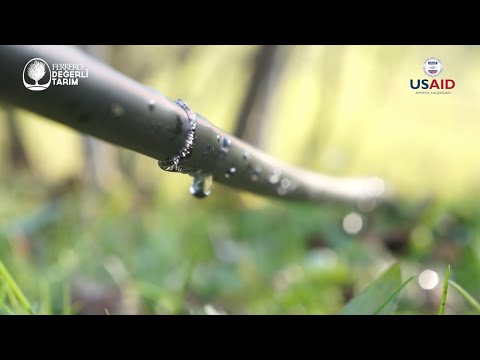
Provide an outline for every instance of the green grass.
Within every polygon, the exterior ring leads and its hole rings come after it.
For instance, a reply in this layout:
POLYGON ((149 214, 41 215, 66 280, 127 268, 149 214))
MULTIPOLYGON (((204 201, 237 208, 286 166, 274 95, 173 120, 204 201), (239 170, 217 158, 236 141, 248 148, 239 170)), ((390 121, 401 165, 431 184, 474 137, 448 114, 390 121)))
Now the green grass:
POLYGON ((17 284, 4 265, 0 259, 0 284, 2 291, 6 294, 6 298, 0 302, 0 309, 6 313, 11 314, 15 313, 20 314, 24 313, 29 314, 33 314, 32 308, 29 302, 17 284), (9 303, 10 305, 6 304, 9 303))
POLYGON ((386 298, 384 303, 372 314, 377 315, 381 315, 392 314, 394 311, 396 307, 396 300, 400 293, 408 283, 410 283, 415 277, 416 276, 412 275, 399 286, 391 295, 386 298))
POLYGON ((444 315, 446 306, 447 296, 449 285, 449 281, 451 268, 449 264, 448 266, 445 275, 441 299, 438 314, 440 315, 444 315))
MULTIPOLYGON (((414 314, 431 313, 428 303, 422 300, 424 290, 411 280, 411 275, 433 264, 441 264, 447 255, 455 268, 456 280, 476 297, 480 291, 477 279, 480 274, 477 258, 478 243, 475 234, 480 234, 479 211, 473 202, 464 201, 461 205, 434 202, 418 210, 418 204, 400 201, 394 205, 364 213, 346 206, 314 206, 273 201, 252 206, 236 193, 216 187, 216 196, 202 201, 180 201, 166 199, 162 193, 142 194, 125 184, 114 186, 107 192, 96 193, 79 188, 66 193, 53 207, 45 191, 20 178, 9 191, 1 186, 0 221, 0 256, 4 264, 0 289, 0 312, 4 314, 33 312, 43 314, 108 313, 183 314, 205 313, 205 307, 229 314, 336 314, 379 277, 379 270, 384 268, 386 259, 397 261, 391 281, 382 293, 376 293, 369 309, 358 309, 350 313, 402 313, 414 314), (355 210, 363 216, 364 228, 357 236, 347 235, 342 228, 343 216, 355 210), (405 241, 403 246, 390 249, 383 244, 388 237, 405 241), (407 280, 402 282, 400 266, 407 280), (97 291, 106 299, 96 298, 97 291)), ((455 313, 467 313, 470 308, 468 303, 452 305, 455 313)))
POLYGON ((340 314, 344 315, 361 314, 376 314, 384 310, 386 314, 393 312, 394 306, 392 301, 392 295, 398 293, 397 290, 402 287, 400 266, 397 262, 387 270, 361 293, 350 301, 342 310, 340 314), (393 304, 389 306, 388 304, 393 304))
POLYGON ((400 263, 396 263, 391 266, 378 278, 362 292, 354 298, 344 307, 340 313, 342 315, 388 315, 393 314, 396 308, 398 297, 403 288, 415 278, 411 276, 402 283, 401 278, 400 263))
POLYGON ((480 303, 471 295, 463 288, 458 284, 452 280, 449 280, 449 284, 458 291, 461 296, 480 314, 480 303))

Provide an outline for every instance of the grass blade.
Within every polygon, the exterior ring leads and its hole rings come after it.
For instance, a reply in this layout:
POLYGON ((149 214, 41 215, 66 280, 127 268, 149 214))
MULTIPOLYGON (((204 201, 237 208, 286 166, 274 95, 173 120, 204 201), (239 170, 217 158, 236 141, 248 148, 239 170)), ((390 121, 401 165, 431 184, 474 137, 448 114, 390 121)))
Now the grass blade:
POLYGON ((374 315, 387 314, 393 312, 393 310, 391 311, 384 311, 387 309, 387 305, 392 304, 394 304, 394 301, 402 289, 411 281, 416 277, 413 274, 411 277, 407 279, 404 283, 402 283, 400 287, 393 293, 391 295, 385 302, 385 303, 380 306, 374 313, 374 315))
POLYGON ((402 286, 400 267, 398 263, 395 263, 370 285, 357 296, 347 303, 340 313, 341 315, 362 314, 369 315, 377 313, 388 314, 394 312, 395 304, 391 302, 402 286))
POLYGON ((464 299, 474 308, 480 313, 480 304, 469 293, 458 284, 452 280, 449 280, 450 285, 457 290, 464 299))
MULTIPOLYGON (((18 313, 22 313, 23 308, 21 304, 17 298, 14 292, 11 287, 7 284, 6 283, 5 289, 6 287, 6 291, 8 302, 11 308, 18 313)), ((1 276, 0 278, 1 280, 1 276)))
POLYGON ((3 278, 5 280, 6 284, 11 290, 15 295, 15 296, 24 308, 28 314, 33 314, 33 312, 31 308, 31 306, 27 299, 18 286, 6 268, 3 264, 1 260, 0 261, 0 278, 3 278))
POLYGON ((449 264, 448 266, 445 275, 444 283, 443 288, 441 300, 438 314, 440 315, 444 315, 446 303, 447 296, 449 283, 450 271, 451 269, 449 264))
POLYGON ((51 290, 48 282, 44 279, 40 281, 39 293, 40 291, 40 300, 41 306, 39 311, 37 311, 41 314, 45 314, 44 315, 53 313, 52 306, 51 290))
POLYGON ((70 286, 69 284, 66 280, 63 284, 62 289, 62 302, 63 314, 66 315, 72 315, 73 313, 72 304, 71 306, 70 286))
POLYGON ((15 313, 5 304, 0 304, 0 312, 1 312, 7 315, 14 315, 15 313))

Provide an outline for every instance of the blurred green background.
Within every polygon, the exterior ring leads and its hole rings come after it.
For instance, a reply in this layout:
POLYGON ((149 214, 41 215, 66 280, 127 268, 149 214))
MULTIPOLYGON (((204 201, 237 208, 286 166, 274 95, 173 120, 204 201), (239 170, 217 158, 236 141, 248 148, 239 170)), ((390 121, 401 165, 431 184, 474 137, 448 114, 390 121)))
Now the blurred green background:
MULTIPOLYGON (((415 279, 403 292, 397 313, 435 314, 441 294, 441 278, 447 264, 452 264, 452 277, 473 295, 480 298, 480 164, 478 160, 480 123, 478 117, 480 47, 476 46, 82 46, 84 50, 127 75, 173 99, 180 98, 219 127, 242 138, 284 161, 328 174, 351 176, 377 175, 385 179, 398 195, 393 202, 382 206, 309 205, 266 199, 215 184, 211 196, 201 201, 189 195, 190 176, 163 172, 153 159, 95 140, 27 111, 0 104, 0 180, 0 257, 39 313, 119 313, 192 314, 215 313, 242 314, 334 314, 391 263, 400 259, 404 278, 428 269, 438 272, 440 284, 427 291, 415 279), (426 79, 422 65, 431 56, 441 59, 444 68, 439 78, 455 79, 456 86, 449 95, 420 95, 410 88, 409 79, 426 79)), ((447 313, 459 314, 470 313, 470 307, 457 294, 449 292, 447 313)))

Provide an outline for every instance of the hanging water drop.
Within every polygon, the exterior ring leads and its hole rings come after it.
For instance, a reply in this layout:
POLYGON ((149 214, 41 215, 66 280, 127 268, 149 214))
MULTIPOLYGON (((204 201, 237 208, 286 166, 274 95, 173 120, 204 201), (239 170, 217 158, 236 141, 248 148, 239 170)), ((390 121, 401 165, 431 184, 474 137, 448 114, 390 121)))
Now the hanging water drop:
POLYGON ((233 167, 229 169, 228 170, 225 174, 225 177, 228 178, 229 178, 235 174, 236 170, 236 169, 237 168, 233 167))
POLYGON ((211 188, 213 180, 213 178, 211 174, 206 174, 208 175, 197 176, 199 177, 194 177, 192 184, 190 188, 190 193, 194 196, 198 198, 203 198, 209 196, 211 193, 211 188))
POLYGON ((245 151, 243 154, 243 158, 244 160, 248 160, 250 159, 250 155, 249 152, 245 151))
POLYGON ((220 142, 220 135, 218 135, 216 136, 217 142, 220 142))
POLYGON ((156 102, 154 99, 150 99, 148 103, 149 109, 150 111, 154 111, 153 110, 155 106, 156 102))
POLYGON ((224 137, 222 141, 221 148, 222 151, 226 153, 230 150, 231 144, 231 140, 226 137, 224 137))

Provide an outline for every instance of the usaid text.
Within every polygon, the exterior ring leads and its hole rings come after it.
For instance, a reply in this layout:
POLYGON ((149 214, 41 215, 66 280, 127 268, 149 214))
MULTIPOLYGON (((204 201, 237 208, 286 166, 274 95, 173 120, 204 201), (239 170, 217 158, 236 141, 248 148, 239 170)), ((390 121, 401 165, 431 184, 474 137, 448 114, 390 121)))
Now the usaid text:
POLYGON ((422 80, 418 79, 416 80, 410 79, 410 87, 415 90, 420 89, 435 89, 444 90, 453 89, 455 86, 455 81, 451 79, 438 79, 440 80, 435 79, 431 80, 425 79, 422 80))

